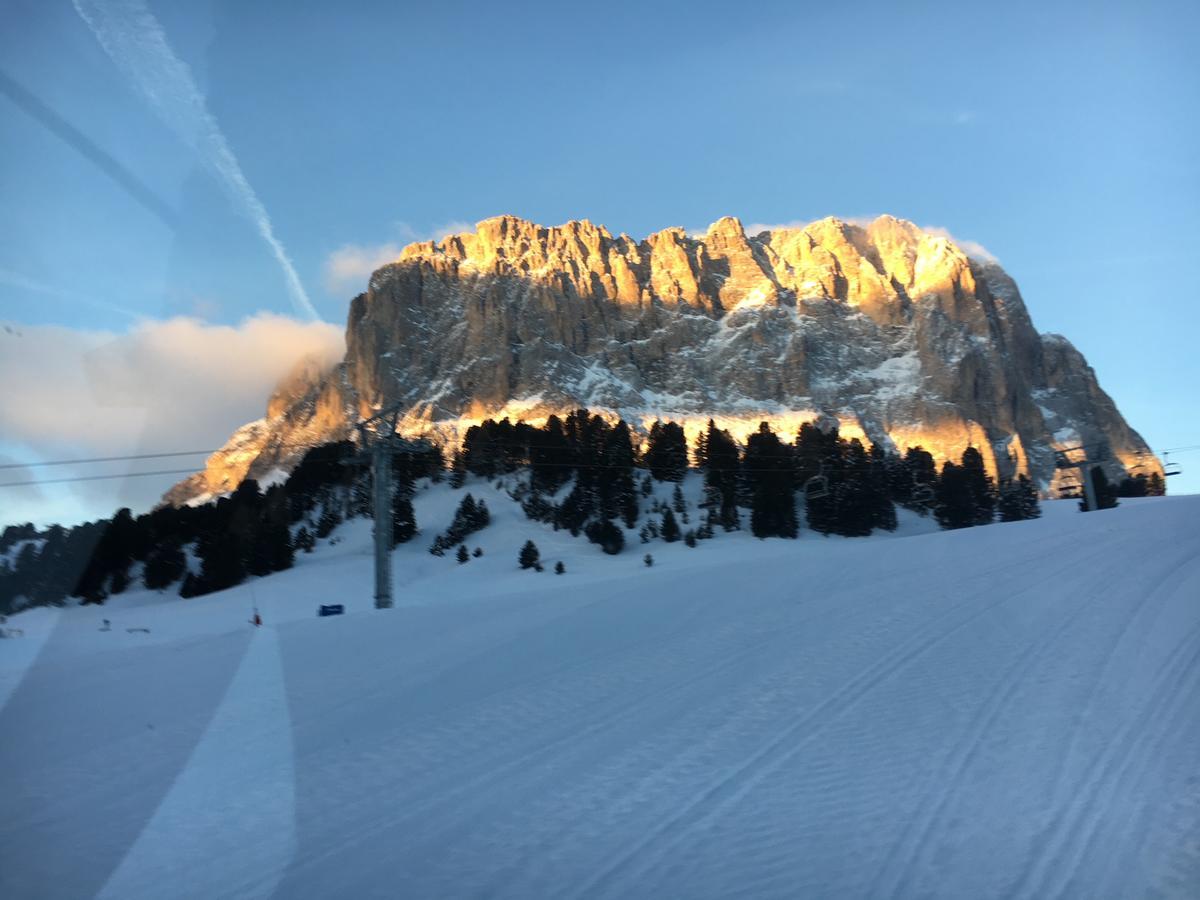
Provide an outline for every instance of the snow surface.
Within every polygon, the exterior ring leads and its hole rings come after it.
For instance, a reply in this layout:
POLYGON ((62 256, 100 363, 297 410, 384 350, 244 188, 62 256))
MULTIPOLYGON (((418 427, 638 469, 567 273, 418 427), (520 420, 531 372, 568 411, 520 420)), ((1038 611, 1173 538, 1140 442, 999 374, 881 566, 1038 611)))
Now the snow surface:
POLYGON ((462 495, 440 484, 416 498, 423 535, 394 553, 398 608, 372 609, 368 522, 353 522, 289 571, 191 601, 142 591, 97 607, 32 610, 9 619, 26 636, 0 642, 0 896, 7 897, 615 897, 1193 897, 1200 880, 1200 534, 1200 498, 1124 501, 1118 510, 1081 515, 1070 502, 1047 503, 1043 520, 944 533, 908 514, 897 537, 757 541, 747 534, 723 535, 698 547, 633 542, 620 557, 526 520, 500 490, 469 484, 491 507, 494 524, 467 541, 486 553, 464 565, 425 552, 462 495), (516 570, 516 550, 530 536, 542 550, 544 574, 516 570), (347 616, 316 619, 321 602, 345 602, 347 616), (256 603, 267 624, 256 631, 247 621, 256 603))

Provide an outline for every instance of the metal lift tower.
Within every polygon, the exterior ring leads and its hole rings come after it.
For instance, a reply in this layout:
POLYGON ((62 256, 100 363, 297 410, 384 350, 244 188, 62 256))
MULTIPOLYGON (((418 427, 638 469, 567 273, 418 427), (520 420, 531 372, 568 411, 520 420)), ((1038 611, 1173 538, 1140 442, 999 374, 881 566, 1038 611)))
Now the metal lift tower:
POLYGON ((357 424, 360 441, 360 461, 370 461, 373 491, 372 498, 375 578, 374 606, 378 609, 392 608, 393 600, 390 555, 393 544, 393 491, 391 462, 393 454, 410 450, 415 444, 397 435, 396 429, 400 412, 400 405, 394 405, 357 424))

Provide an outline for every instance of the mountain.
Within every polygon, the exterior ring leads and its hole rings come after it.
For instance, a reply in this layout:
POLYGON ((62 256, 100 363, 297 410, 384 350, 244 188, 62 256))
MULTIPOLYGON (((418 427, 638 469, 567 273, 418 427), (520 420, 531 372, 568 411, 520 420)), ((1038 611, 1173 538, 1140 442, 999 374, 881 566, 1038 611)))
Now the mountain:
POLYGON ((639 241, 584 220, 549 228, 509 215, 479 222, 474 232, 408 245, 395 262, 378 269, 349 309, 345 359, 330 372, 303 360, 269 400, 265 418, 242 427, 200 472, 174 487, 165 498, 176 504, 231 490, 246 476, 262 479, 293 466, 308 446, 350 436, 358 418, 398 402, 404 410, 401 431, 451 439, 487 416, 538 419, 582 406, 646 427, 657 418, 680 420, 692 435, 710 418, 742 437, 766 418, 790 433, 804 420, 836 420, 844 434, 903 449, 920 444, 939 458, 956 458, 967 445, 976 445, 993 473, 1028 472, 1044 489, 1059 486, 1053 449, 1082 445, 1115 476, 1138 465, 1147 474, 1162 468, 1101 387, 1085 359, 1064 337, 1036 332, 1015 282, 996 262, 971 256, 949 238, 887 215, 863 226, 828 217, 801 228, 782 228, 748 236, 737 218, 723 217, 700 236, 672 227, 639 241))

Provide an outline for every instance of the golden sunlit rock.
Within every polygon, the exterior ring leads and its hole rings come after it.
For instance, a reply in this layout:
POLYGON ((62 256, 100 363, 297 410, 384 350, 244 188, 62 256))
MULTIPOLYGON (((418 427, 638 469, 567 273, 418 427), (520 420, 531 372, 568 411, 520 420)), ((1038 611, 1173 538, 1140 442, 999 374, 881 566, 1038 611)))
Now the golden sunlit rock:
POLYGON ((1046 490, 1062 484, 1054 449, 1081 445, 1115 477, 1137 464, 1145 474, 1162 469, 1101 388, 1086 361, 1063 337, 1036 333, 1014 281, 992 260, 972 258, 949 238, 887 215, 864 225, 832 218, 748 236, 737 217, 721 217, 702 236, 669 227, 638 241, 582 219, 549 228, 510 215, 480 221, 474 231, 409 245, 350 303, 345 360, 330 373, 302 360, 267 402, 267 418, 242 428, 205 468, 169 493, 171 503, 227 491, 248 475, 259 479, 292 466, 309 446, 352 436, 355 421, 393 403, 403 406, 402 431, 455 442, 469 426, 489 417, 536 421, 583 406, 645 429, 657 418, 679 420, 693 438, 710 418, 742 439, 765 419, 789 439, 804 421, 836 421, 844 434, 901 451, 919 444, 940 460, 958 459, 966 446, 976 446, 993 475, 1027 472, 1046 490))

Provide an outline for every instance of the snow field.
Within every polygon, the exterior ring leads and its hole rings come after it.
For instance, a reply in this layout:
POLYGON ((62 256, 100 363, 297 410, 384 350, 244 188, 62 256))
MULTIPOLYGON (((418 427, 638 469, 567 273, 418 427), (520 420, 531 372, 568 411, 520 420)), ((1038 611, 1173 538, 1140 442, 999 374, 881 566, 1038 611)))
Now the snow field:
MULTIPOLYGON (((414 501, 422 535, 393 554, 398 608, 372 609, 369 522, 352 521, 291 570, 191 601, 139 591, 101 607, 30 611, 12 619, 27 635, 0 645, 0 797, 0 895, 17 897, 644 896, 1190 897, 1200 879, 1200 537, 1200 498, 1124 501, 1119 509, 1081 516, 1070 502, 1046 504, 1044 519, 950 532, 904 513, 897 536, 759 541, 742 532, 699 544, 640 544, 633 530, 620 557, 525 518, 501 490, 474 481, 465 488, 489 504, 493 524, 467 541, 486 553, 464 565, 425 552, 465 492, 433 485, 414 501), (544 574, 517 570, 517 550, 531 536, 541 550, 544 574), (346 617, 315 619, 317 604, 345 602, 346 617), (256 602, 267 625, 257 632, 246 623, 256 602)), ((687 483, 693 527, 698 480, 687 483)))

